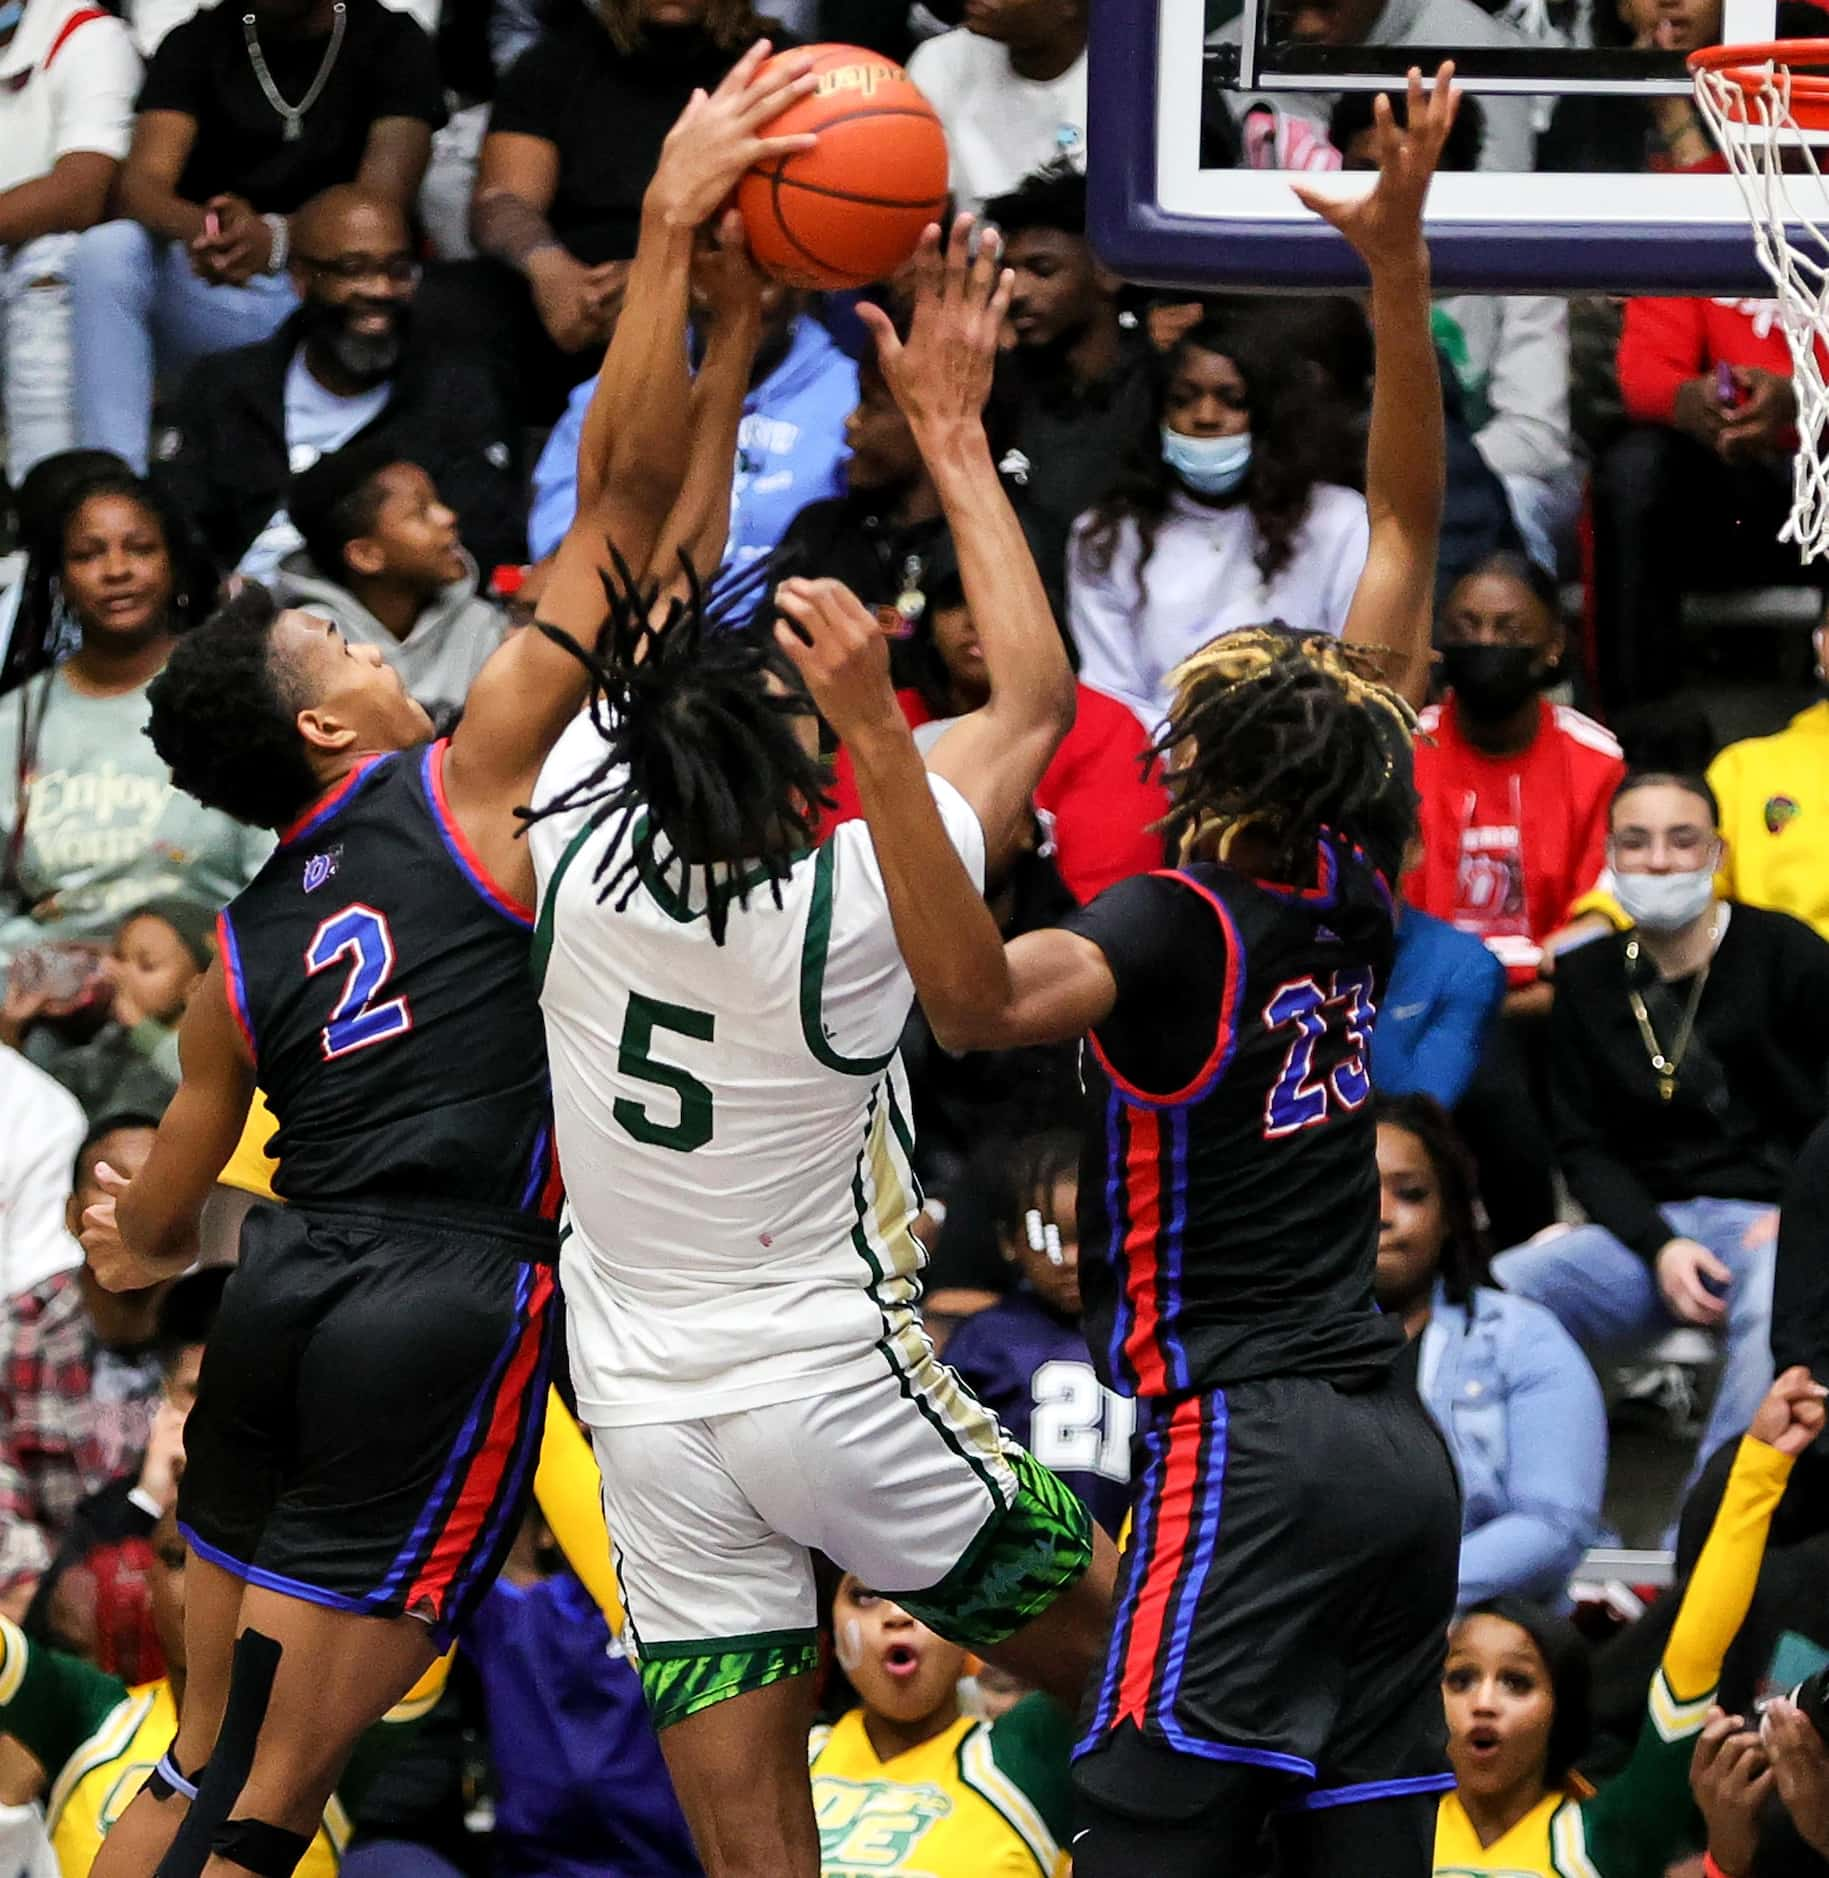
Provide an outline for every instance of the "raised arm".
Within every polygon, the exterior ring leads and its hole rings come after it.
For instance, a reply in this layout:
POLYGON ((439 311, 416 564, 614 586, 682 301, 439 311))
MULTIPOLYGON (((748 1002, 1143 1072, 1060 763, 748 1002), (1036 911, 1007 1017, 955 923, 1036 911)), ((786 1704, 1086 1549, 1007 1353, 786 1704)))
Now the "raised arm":
MULTIPOLYGON (((745 169, 767 155, 806 148, 807 137, 767 139, 760 128, 812 85, 802 60, 789 60, 758 79, 768 48, 763 41, 742 58, 713 95, 696 94, 670 134, 643 203, 641 232, 621 319, 599 375, 580 438, 580 506, 557 554, 539 610, 539 619, 589 646, 605 617, 604 581, 621 565, 644 576, 685 480, 690 436, 686 325, 690 266, 697 230, 722 204, 745 169)), ((579 661, 537 629, 512 634, 473 683, 443 771, 451 808, 492 875, 509 892, 528 898, 533 872, 512 811, 528 800, 545 756, 583 702, 588 678, 579 661)))
POLYGON ((953 784, 973 807, 985 834, 988 876, 995 878, 1027 835, 1033 792, 1074 719, 1075 686, 1066 650, 1024 532, 998 478, 982 420, 1013 279, 1000 265, 1001 245, 987 229, 971 256, 972 217, 960 216, 942 254, 940 230, 929 228, 916 258, 917 296, 908 339, 900 342, 887 315, 873 305, 859 308, 875 334, 882 371, 907 419, 938 492, 957 555, 964 592, 986 661, 990 699, 948 731, 929 754, 927 766, 953 784))
POLYGON ((1375 140, 1380 174, 1369 192, 1342 199, 1306 184, 1293 185, 1302 202, 1340 231, 1369 266, 1376 363, 1367 463, 1368 554, 1342 634, 1346 642, 1378 648, 1385 654, 1384 678, 1415 707, 1425 700, 1430 667, 1433 596, 1444 493, 1445 447, 1440 377, 1430 327, 1430 260, 1422 226, 1423 203, 1458 106, 1451 63, 1443 63, 1427 96, 1418 69, 1410 70, 1407 128, 1399 129, 1385 97, 1375 101, 1375 140))

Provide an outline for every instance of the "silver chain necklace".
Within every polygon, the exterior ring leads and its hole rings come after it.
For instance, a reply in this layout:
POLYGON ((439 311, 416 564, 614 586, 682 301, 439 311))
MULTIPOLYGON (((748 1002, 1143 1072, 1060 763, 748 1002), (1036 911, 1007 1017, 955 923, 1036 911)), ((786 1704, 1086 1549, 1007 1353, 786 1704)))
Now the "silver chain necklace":
POLYGON ((296 106, 288 104, 275 86, 260 45, 255 16, 252 12, 242 15, 243 34, 252 67, 265 99, 284 124, 283 141, 296 142, 303 137, 303 119, 318 100, 338 58, 346 29, 347 11, 345 0, 335 0, 330 41, 322 61, 304 96, 296 106))

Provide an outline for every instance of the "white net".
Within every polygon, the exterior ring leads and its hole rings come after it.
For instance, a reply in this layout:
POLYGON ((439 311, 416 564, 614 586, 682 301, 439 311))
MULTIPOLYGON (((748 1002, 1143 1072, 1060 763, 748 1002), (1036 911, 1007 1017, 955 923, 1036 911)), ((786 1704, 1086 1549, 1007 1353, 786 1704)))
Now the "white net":
POLYGON ((1779 539, 1796 543, 1805 562, 1829 553, 1829 465, 1823 457, 1824 430, 1829 423, 1829 384, 1825 383, 1823 346, 1829 337, 1829 187, 1812 144, 1823 134, 1802 129, 1793 114, 1793 74, 1787 65, 1771 59, 1762 67, 1739 67, 1734 73, 1700 68, 1693 74, 1697 101, 1741 189, 1751 219, 1759 261, 1775 287, 1780 318, 1793 363, 1799 445, 1795 456, 1793 510, 1779 539))

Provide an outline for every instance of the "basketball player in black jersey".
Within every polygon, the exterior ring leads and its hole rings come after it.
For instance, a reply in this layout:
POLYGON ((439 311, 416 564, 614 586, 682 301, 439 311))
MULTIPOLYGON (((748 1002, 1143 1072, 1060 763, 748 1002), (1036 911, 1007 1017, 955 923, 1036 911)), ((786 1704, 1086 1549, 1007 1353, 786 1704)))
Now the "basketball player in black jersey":
MULTIPOLYGON (((534 873, 516 820, 548 751, 584 701, 584 667, 540 631, 515 633, 476 678, 460 728, 442 741, 380 656, 305 613, 280 611, 255 587, 181 643, 152 692, 151 736, 184 790, 280 836, 274 857, 220 919, 220 954, 185 1019, 182 1081, 144 1171, 86 1217, 85 1248, 101 1282, 127 1289, 179 1272, 196 1257, 199 1210, 237 1141, 257 1081, 278 1120, 276 1189, 289 1205, 250 1221, 190 1417, 179 1516, 190 1547, 187 1692, 175 1745, 104 1843, 97 1878, 235 1871, 291 1878, 355 1740, 426 1673, 494 1575, 519 1526, 540 1434, 553 1314, 556 1198, 543 1032, 529 967, 534 873)), ((733 219, 722 225, 720 334, 690 389, 685 324, 695 237, 755 160, 812 143, 758 131, 814 83, 798 57, 762 77, 763 45, 680 118, 649 187, 624 309, 584 430, 580 510, 539 610, 542 621, 594 642, 614 560, 639 570, 672 558, 714 499, 698 460, 727 466, 759 329, 759 295, 733 219)))
POLYGON ((1366 1049, 1392 955, 1392 884, 1415 814, 1409 735, 1424 690, 1443 479, 1443 428, 1420 211, 1455 108, 1446 66, 1428 100, 1412 72, 1407 131, 1379 100, 1380 177, 1369 195, 1340 201, 1297 190, 1370 264, 1377 365, 1368 467, 1370 549, 1341 643, 1269 626, 1227 634, 1185 663, 1164 740, 1181 867, 1121 884, 1054 929, 1003 946, 919 786, 919 759, 894 707, 872 623, 840 588, 798 598, 781 639, 851 751, 902 947, 936 1036, 949 1047, 1006 1047, 1082 1036, 1090 1123, 1081 1176, 1081 1270, 1089 1338, 1107 1384, 1138 1397, 1134 1516, 1108 1658, 1076 1757, 1076 1878, 1223 1878, 1270 1869, 1301 1878, 1421 1878, 1431 1867, 1436 1797, 1448 1785, 1439 1677, 1455 1592, 1460 1520, 1453 1465, 1400 1365, 1405 1339, 1372 1298, 1380 1209, 1366 1049))

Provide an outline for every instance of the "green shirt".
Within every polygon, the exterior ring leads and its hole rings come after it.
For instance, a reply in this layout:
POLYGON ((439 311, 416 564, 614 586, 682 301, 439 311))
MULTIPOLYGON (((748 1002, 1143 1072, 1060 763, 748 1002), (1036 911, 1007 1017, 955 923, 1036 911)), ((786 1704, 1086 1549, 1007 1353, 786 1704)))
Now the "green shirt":
POLYGON ((202 807, 177 790, 146 734, 148 710, 145 687, 107 698, 84 696, 58 671, 0 697, 0 852, 11 842, 16 818, 22 717, 28 697, 34 718, 44 706, 26 798, 27 814, 18 890, 0 900, 0 969, 22 948, 47 940, 110 939, 125 916, 151 897, 175 894, 219 908, 249 880, 273 846, 272 837, 202 807))

